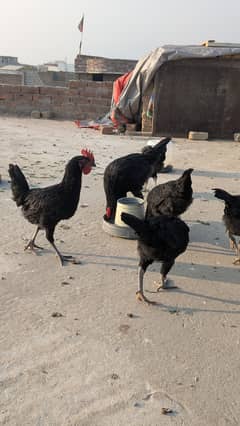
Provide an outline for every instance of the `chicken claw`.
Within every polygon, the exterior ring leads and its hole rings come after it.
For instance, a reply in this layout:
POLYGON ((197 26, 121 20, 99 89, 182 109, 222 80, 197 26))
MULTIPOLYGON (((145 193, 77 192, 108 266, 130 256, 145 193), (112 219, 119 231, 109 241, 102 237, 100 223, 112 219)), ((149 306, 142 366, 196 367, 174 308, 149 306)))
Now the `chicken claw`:
POLYGON ((234 265, 239 265, 240 263, 240 258, 236 258, 233 262, 234 265))
POLYGON ((157 291, 158 293, 161 289, 166 290, 177 288, 178 288, 177 286, 173 285, 169 285, 169 280, 167 278, 163 278, 160 283, 155 281, 154 284, 158 285, 157 286, 157 291))
POLYGON ((58 256, 62 266, 64 265, 64 262, 73 262, 73 258, 72 256, 60 255, 62 254, 58 255, 57 253, 57 257, 58 256))
POLYGON ((34 241, 30 240, 26 246, 25 245, 24 251, 29 250, 33 250, 31 251, 35 252, 35 249, 43 250, 43 248, 35 244, 34 241))
POLYGON ((74 264, 79 264, 83 263, 79 260, 78 260, 72 256, 70 255, 62 255, 61 253, 57 253, 57 257, 59 257, 62 267, 64 264, 64 262, 70 262, 74 264))
POLYGON ((151 301, 145 297, 143 293, 141 291, 137 291, 136 294, 137 301, 138 300, 144 302, 148 305, 152 304, 153 305, 157 303, 153 301, 151 301))

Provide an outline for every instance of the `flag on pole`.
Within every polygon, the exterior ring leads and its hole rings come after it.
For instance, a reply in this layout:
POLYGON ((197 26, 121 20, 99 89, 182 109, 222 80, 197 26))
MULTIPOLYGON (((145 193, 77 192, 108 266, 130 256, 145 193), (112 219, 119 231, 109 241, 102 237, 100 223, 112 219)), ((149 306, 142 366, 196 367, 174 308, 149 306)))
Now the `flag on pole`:
POLYGON ((81 55, 82 45, 82 41, 81 39, 79 46, 79 55, 81 55))
POLYGON ((82 17, 78 25, 78 28, 81 33, 83 32, 84 19, 84 15, 82 15, 82 17))

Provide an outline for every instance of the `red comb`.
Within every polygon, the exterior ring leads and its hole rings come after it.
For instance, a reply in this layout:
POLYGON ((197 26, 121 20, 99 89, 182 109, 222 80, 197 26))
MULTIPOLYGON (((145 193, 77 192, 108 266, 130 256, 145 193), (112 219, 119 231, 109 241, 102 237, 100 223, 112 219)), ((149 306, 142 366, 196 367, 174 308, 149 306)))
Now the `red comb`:
POLYGON ((82 155, 88 158, 93 162, 94 162, 94 156, 92 152, 90 150, 86 149, 82 149, 81 152, 82 155))

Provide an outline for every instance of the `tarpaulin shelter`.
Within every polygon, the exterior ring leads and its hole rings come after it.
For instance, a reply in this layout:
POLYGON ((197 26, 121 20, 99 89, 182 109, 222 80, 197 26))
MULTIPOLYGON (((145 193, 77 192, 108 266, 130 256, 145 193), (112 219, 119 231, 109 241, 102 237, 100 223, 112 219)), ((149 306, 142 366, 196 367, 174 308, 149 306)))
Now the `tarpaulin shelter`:
POLYGON ((116 105, 118 112, 130 122, 138 121, 141 114, 143 99, 150 87, 154 95, 154 107, 152 125, 153 135, 166 134, 185 136, 189 130, 208 131, 211 137, 227 137, 240 130, 240 48, 230 45, 226 47, 210 46, 166 46, 156 49, 138 62, 127 84, 124 88, 116 105))

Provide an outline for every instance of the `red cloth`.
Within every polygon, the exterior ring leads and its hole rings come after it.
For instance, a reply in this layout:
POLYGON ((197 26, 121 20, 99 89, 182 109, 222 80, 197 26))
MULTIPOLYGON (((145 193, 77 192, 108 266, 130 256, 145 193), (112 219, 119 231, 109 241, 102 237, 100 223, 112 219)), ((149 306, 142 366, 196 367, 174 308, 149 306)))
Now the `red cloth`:
POLYGON ((113 82, 113 102, 111 114, 111 119, 116 127, 120 122, 125 122, 125 124, 128 120, 124 117, 122 116, 120 121, 119 112, 118 114, 118 118, 115 117, 116 106, 120 98, 120 95, 130 79, 132 75, 133 71, 132 71, 123 75, 113 82))
POLYGON ((130 72, 125 74, 120 77, 116 80, 114 81, 113 88, 113 100, 116 106, 118 102, 121 94, 124 88, 128 82, 131 77, 133 71, 130 72))

